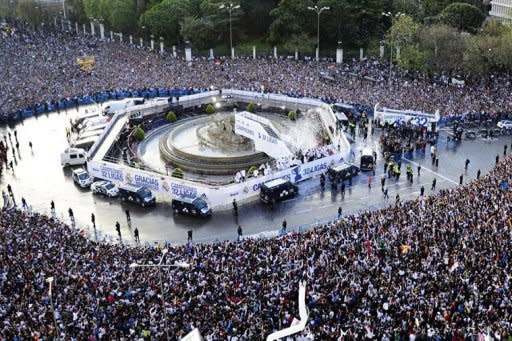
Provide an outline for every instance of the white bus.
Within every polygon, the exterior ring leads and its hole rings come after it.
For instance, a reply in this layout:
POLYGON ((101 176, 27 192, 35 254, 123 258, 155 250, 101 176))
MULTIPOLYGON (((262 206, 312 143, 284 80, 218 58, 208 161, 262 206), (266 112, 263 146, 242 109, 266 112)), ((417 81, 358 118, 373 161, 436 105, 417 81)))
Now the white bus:
POLYGON ((404 125, 410 123, 414 126, 423 126, 430 132, 439 132, 438 122, 440 119, 439 109, 433 114, 410 110, 402 110, 386 108, 377 103, 374 108, 374 119, 383 125, 386 123, 390 125, 397 124, 402 124, 404 125))

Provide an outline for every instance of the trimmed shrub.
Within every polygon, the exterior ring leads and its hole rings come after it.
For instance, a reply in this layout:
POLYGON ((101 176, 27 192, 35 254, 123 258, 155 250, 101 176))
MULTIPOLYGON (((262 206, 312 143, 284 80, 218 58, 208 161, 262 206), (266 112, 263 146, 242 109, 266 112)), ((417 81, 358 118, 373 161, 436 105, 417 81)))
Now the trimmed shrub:
POLYGON ((215 113, 215 108, 212 104, 208 104, 206 108, 206 113, 210 115, 214 113, 215 113))
POLYGON ((174 177, 178 178, 183 179, 184 175, 183 171, 179 168, 176 168, 172 171, 171 176, 174 177))
POLYGON ((257 167, 254 165, 250 167, 247 172, 248 177, 252 177, 255 170, 257 170, 257 167))
POLYGON ((144 139, 145 135, 145 133, 143 129, 139 126, 136 126, 132 131, 132 135, 134 139, 138 141, 142 141, 144 139))
POLYGON ((257 104, 253 103, 249 103, 247 106, 246 110, 251 113, 255 113, 256 112, 258 107, 257 108, 257 104))
POLYGON ((292 111, 288 112, 288 117, 291 121, 295 121, 297 119, 297 115, 296 111, 292 111))
POLYGON ((167 114, 166 118, 167 122, 171 123, 176 121, 177 120, 177 116, 176 115, 173 111, 169 111, 167 114))

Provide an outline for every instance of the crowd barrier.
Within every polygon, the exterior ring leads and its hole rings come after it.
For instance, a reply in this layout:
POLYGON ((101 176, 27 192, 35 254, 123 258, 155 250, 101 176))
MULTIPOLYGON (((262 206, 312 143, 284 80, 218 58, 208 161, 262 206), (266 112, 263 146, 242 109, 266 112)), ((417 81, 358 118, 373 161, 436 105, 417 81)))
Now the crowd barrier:
MULTIPOLYGON (((181 88, 147 88, 135 90, 129 89, 116 90, 99 92, 94 94, 54 100, 38 103, 12 113, 0 115, 0 124, 15 124, 27 118, 51 112, 76 108, 80 106, 101 103, 110 100, 117 100, 132 97, 142 97, 146 98, 165 97, 181 97, 208 91, 211 89, 206 88, 199 88, 183 87, 181 88)), ((462 123, 483 121, 490 120, 497 120, 512 119, 512 113, 498 112, 500 113, 487 113, 446 115, 442 116, 439 122, 440 127, 456 122, 462 123)), ((374 107, 356 103, 346 103, 352 106, 360 112, 366 112, 368 115, 373 116, 374 107)), ((343 100, 330 97, 320 97, 318 99, 325 103, 330 104, 338 102, 343 102, 343 100)), ((303 98, 303 94, 297 93, 286 92, 281 94, 293 98, 303 98)))
POLYGON ((77 96, 70 98, 58 99, 35 104, 6 115, 0 115, 0 123, 7 124, 15 124, 27 118, 38 115, 51 112, 76 108, 80 106, 104 102, 110 100, 117 100, 132 97, 142 97, 146 98, 165 97, 180 97, 202 92, 206 91, 209 89, 186 88, 148 88, 146 89, 133 90, 129 89, 110 91, 105 91, 97 93, 91 95, 77 96))

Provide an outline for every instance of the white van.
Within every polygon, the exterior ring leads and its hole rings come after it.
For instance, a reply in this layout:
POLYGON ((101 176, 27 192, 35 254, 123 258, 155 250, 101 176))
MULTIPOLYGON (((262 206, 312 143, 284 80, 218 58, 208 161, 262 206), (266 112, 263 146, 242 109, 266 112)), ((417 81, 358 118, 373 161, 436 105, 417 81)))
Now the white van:
POLYGON ((86 163, 87 159, 87 154, 85 150, 84 149, 76 148, 68 148, 62 153, 61 154, 61 165, 65 167, 70 166, 80 165, 84 165, 86 163))
POLYGON ((103 104, 102 109, 102 114, 105 115, 113 115, 116 111, 121 110, 123 110, 133 106, 141 105, 145 103, 145 99, 141 97, 139 98, 127 98, 122 100, 110 101, 103 104))

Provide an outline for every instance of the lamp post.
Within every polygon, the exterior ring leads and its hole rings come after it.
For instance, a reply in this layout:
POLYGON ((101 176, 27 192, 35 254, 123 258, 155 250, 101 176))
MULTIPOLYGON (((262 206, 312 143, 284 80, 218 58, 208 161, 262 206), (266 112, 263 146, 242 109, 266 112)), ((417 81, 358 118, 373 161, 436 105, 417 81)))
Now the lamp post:
POLYGON ((240 5, 236 5, 232 3, 227 4, 229 5, 223 4, 221 6, 220 4, 219 9, 227 9, 229 13, 229 18, 230 38, 230 44, 231 58, 234 58, 233 42, 232 37, 232 12, 235 8, 236 9, 240 8, 240 5))
POLYGON ((320 32, 320 16, 323 11, 331 10, 329 6, 320 7, 317 5, 316 5, 312 7, 308 5, 307 9, 313 11, 317 14, 317 40, 316 59, 318 63, 319 61, 319 52, 320 32))
MULTIPOLYGON (((392 36, 390 34, 390 59, 389 72, 389 76, 388 83, 391 83, 392 66, 392 62, 393 46, 392 36)), ((391 12, 387 11, 389 12, 383 12, 382 15, 390 18, 391 20, 391 27, 393 27, 395 18, 396 19, 403 15, 401 12, 397 12, 394 16, 391 12)))
POLYGON ((167 340, 170 340, 169 334, 167 317, 165 305, 162 276, 161 272, 161 268, 165 267, 166 268, 171 267, 187 269, 191 267, 189 263, 186 263, 162 264, 165 257, 168 252, 168 249, 163 249, 161 258, 159 264, 140 264, 134 263, 130 264, 130 268, 134 269, 137 268, 157 268, 159 277, 161 296, 162 294, 162 306, 166 336, 167 340))
POLYGON ((52 296, 52 286, 54 278, 52 277, 50 277, 45 280, 49 283, 49 291, 48 293, 50 301, 52 312, 53 320, 56 333, 57 336, 56 339, 59 340, 58 331, 58 327, 55 315, 55 311, 52 296))

